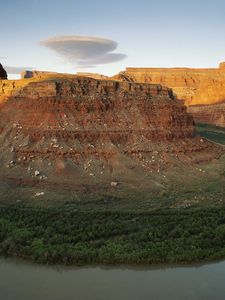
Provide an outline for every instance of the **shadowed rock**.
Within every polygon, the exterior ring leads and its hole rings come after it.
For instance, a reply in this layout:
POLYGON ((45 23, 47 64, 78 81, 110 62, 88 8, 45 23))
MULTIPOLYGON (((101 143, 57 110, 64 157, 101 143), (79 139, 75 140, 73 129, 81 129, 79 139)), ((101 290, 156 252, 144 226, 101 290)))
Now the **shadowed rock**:
POLYGON ((7 79, 7 73, 1 64, 0 65, 0 79, 7 79))

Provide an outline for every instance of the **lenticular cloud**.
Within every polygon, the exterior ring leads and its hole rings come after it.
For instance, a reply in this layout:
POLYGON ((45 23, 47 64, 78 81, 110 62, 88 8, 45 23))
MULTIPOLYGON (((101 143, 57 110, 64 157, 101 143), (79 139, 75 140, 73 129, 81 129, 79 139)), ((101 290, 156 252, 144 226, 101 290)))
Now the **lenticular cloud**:
POLYGON ((46 40, 40 42, 41 45, 45 46, 54 51, 63 58, 71 64, 75 64, 82 67, 88 67, 91 65, 106 64, 116 62, 124 59, 127 55, 120 53, 114 53, 113 51, 117 48, 118 44, 117 42, 108 39, 90 36, 60 36, 58 37, 50 38, 46 40))

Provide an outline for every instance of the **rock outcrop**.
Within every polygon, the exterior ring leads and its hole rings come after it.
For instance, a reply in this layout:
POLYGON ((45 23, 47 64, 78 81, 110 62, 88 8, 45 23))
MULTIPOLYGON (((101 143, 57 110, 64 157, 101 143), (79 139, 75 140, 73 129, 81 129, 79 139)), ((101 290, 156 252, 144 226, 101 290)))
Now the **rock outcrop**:
POLYGON ((196 122, 201 123, 205 123, 214 125, 222 127, 225 127, 225 103, 218 103, 220 104, 204 105, 196 105, 190 106, 188 107, 188 111, 193 115, 196 122))
POLYGON ((0 65, 0 80, 3 79, 7 79, 7 73, 1 64, 0 65))
POLYGON ((0 108, 0 158, 1 172, 5 172, 3 177, 18 178, 25 180, 47 180, 62 183, 69 181, 73 184, 86 184, 94 181, 105 182, 116 182, 120 180, 131 180, 135 182, 141 178, 153 173, 158 174, 181 163, 188 166, 199 162, 208 161, 220 155, 221 149, 210 143, 196 136, 193 119, 183 104, 175 98, 171 89, 158 85, 102 80, 73 76, 73 78, 59 78, 55 79, 10 81, 2 83, 2 97, 5 99, 0 108))
POLYGON ((205 104, 212 104, 222 102, 225 100, 225 63, 220 63, 219 68, 203 69, 179 68, 126 68, 126 71, 121 72, 112 78, 119 80, 135 82, 141 82, 159 84, 172 88, 177 97, 184 100, 186 105, 205 104))

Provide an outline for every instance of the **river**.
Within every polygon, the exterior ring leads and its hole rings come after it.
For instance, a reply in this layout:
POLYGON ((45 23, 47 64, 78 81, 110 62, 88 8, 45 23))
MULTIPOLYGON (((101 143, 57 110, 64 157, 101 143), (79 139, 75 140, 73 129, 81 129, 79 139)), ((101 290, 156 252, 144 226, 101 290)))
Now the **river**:
POLYGON ((180 299, 184 300, 195 299, 225 300, 225 261, 200 266, 180 267, 158 267, 154 268, 146 267, 79 267, 47 266, 37 265, 21 261, 5 259, 0 259, 0 299, 3 300, 129 300, 173 300, 180 299))

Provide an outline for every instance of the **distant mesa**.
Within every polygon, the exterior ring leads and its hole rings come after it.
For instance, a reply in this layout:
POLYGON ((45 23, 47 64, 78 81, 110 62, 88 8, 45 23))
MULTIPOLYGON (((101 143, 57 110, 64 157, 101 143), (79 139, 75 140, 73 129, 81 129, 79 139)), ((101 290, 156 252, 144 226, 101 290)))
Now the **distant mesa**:
POLYGON ((178 98, 184 100, 186 105, 207 104, 213 104, 225 101, 225 62, 221 62, 218 68, 134 68, 130 67, 116 75, 112 78, 123 81, 138 82, 157 84, 161 84, 173 89, 178 98))
POLYGON ((0 79, 7 79, 7 73, 5 69, 3 67, 1 63, 0 66, 0 79))
MULTIPOLYGON (((61 73, 55 72, 51 72, 35 70, 26 70, 22 72, 21 73, 21 79, 39 78, 40 79, 44 77, 54 76, 58 77, 65 76, 70 76, 68 77, 74 76, 73 74, 61 73)), ((82 72, 77 72, 76 76, 85 77, 96 79, 105 80, 110 79, 109 77, 101 74, 96 73, 82 72)))
POLYGON ((196 68, 128 68, 111 78, 122 81, 158 84, 172 88, 178 99, 182 99, 188 107, 188 111, 193 114, 195 121, 208 123, 223 126, 225 126, 224 118, 225 116, 225 62, 221 62, 218 68, 201 68, 203 69, 196 68), (210 104, 214 107, 209 108, 210 104), (204 105, 204 107, 199 107, 200 105, 204 105), (196 104, 199 108, 195 108, 196 104))
POLYGON ((54 72, 41 71, 33 70, 26 70, 22 72, 21 73, 21 79, 27 79, 37 77, 41 77, 47 75, 56 75, 60 73, 54 72))

